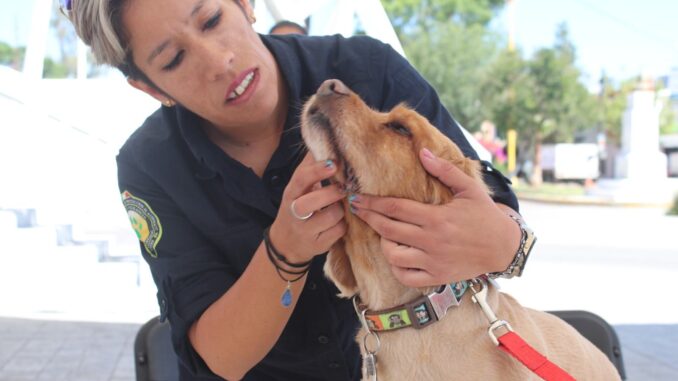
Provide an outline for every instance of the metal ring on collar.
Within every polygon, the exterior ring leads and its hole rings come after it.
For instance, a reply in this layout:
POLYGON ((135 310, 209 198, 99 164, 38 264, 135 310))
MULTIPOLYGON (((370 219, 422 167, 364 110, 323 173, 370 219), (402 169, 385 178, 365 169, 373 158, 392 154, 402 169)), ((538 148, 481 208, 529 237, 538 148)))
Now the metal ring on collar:
POLYGON ((312 211, 306 215, 304 216, 300 216, 295 210, 295 204, 297 200, 293 200, 290 206, 290 211, 294 218, 301 220, 306 220, 313 216, 314 212, 315 211, 312 211))

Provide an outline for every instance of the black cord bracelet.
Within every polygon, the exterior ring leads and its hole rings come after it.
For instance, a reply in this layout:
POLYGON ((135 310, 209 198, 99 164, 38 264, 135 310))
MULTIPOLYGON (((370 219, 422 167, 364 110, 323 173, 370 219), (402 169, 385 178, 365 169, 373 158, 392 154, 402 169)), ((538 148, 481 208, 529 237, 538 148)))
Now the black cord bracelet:
POLYGON ((264 241, 267 249, 276 259, 285 264, 291 267, 296 268, 303 268, 308 266, 312 263, 312 259, 306 262, 300 263, 293 263, 288 261, 286 257, 279 252, 272 244, 270 238, 270 226, 264 230, 263 235, 264 241))
MULTIPOLYGON (((305 274, 309 271, 310 267, 311 266, 307 266, 306 268, 296 271, 289 270, 281 267, 276 260, 271 250, 269 245, 266 245, 266 249, 267 255, 269 259, 272 263, 279 274, 282 272, 291 275, 301 275, 305 274)), ((287 280, 288 279, 283 278, 283 280, 287 280)))

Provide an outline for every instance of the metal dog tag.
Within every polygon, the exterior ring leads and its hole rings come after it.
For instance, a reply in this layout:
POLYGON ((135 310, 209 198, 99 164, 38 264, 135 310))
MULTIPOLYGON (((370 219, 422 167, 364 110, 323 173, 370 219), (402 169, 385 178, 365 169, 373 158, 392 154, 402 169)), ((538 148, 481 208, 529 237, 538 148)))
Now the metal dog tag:
POLYGON ((376 359, 375 355, 372 353, 367 353, 363 358, 366 374, 366 380, 375 381, 377 380, 377 376, 376 359))

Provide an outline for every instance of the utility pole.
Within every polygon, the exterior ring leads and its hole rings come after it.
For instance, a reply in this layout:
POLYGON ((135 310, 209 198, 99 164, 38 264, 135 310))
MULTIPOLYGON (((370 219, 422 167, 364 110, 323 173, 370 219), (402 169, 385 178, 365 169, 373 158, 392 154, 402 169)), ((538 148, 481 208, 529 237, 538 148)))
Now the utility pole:
POLYGON ((508 23, 508 47, 509 51, 515 51, 515 2, 518 0, 506 0, 507 7, 508 23))
MULTIPOLYGON (((509 117, 509 124, 507 127, 507 171, 513 178, 513 182, 515 183, 517 179, 515 174, 516 164, 516 156, 517 134, 516 130, 510 125, 511 121, 509 117)), ((508 29, 508 48, 511 53, 515 50, 515 2, 518 0, 506 0, 508 21, 507 23, 508 29)), ((509 89, 509 101, 513 101, 513 89, 509 89)))

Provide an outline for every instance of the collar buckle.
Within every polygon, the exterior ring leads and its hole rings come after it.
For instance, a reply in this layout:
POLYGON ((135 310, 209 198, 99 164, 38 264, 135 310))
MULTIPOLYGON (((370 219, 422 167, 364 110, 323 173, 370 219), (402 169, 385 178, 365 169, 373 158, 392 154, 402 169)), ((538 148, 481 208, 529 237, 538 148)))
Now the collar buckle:
POLYGON ((459 306, 460 301, 455 294, 450 284, 445 284, 442 288, 435 292, 428 295, 427 296, 430 302, 434 312, 436 316, 436 320, 440 320, 445 316, 448 309, 454 306, 459 306))
POLYGON ((438 321, 444 317, 449 309, 460 305, 461 299, 469 286, 466 280, 442 286, 436 291, 427 295, 423 295, 408 303, 380 311, 370 310, 360 302, 358 295, 354 295, 353 300, 354 307, 364 329, 368 332, 378 332, 410 327, 420 329, 438 321))

